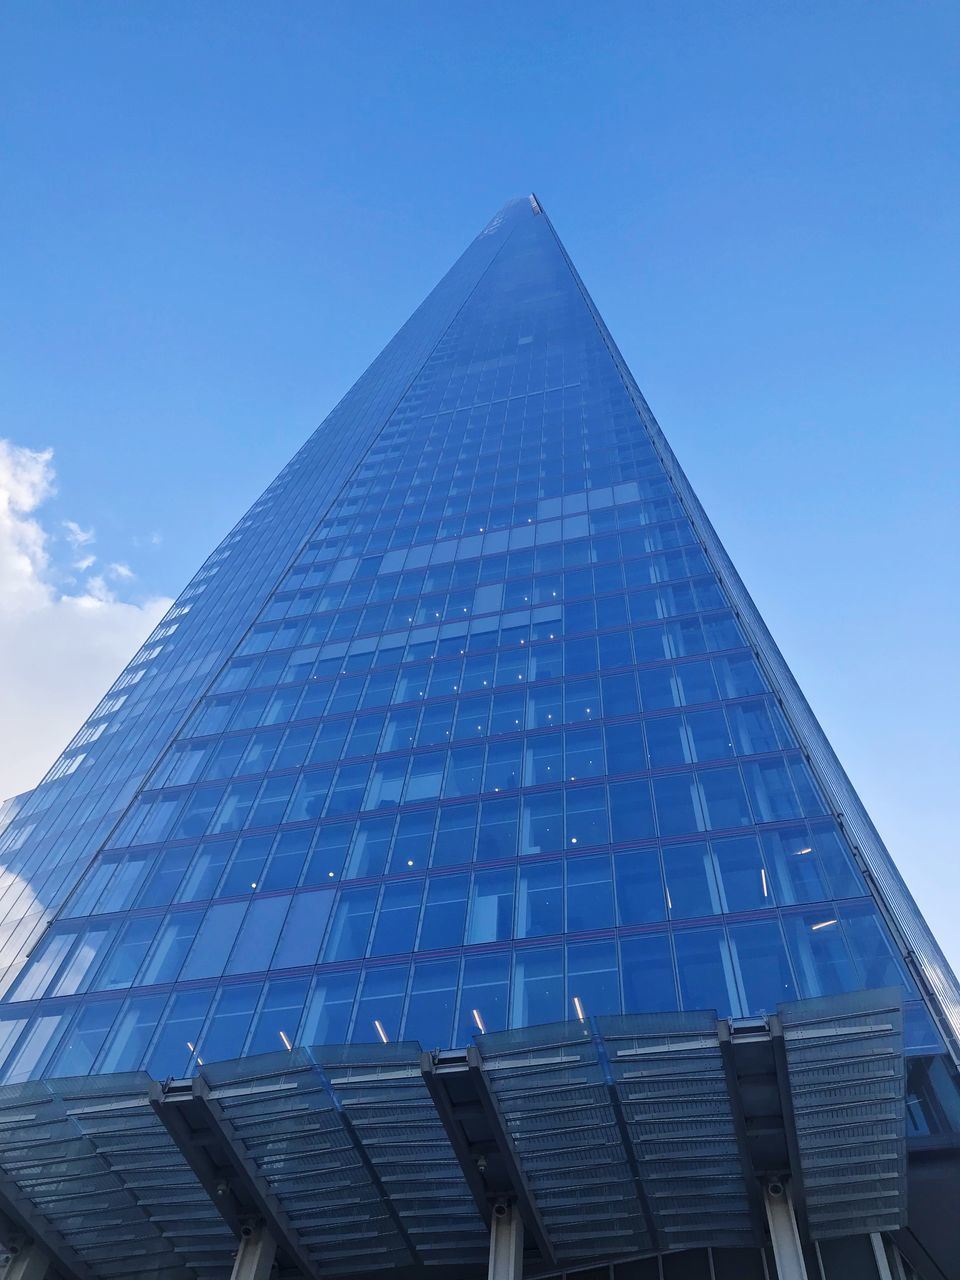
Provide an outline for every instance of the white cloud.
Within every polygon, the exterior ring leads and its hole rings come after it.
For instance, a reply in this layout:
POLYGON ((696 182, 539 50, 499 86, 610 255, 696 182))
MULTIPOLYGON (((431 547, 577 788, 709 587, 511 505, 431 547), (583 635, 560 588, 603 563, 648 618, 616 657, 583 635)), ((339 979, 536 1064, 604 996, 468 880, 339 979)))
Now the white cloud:
MULTIPOLYGON (((83 529, 77 522, 70 520, 63 520, 63 526, 67 531, 65 537, 75 547, 85 546, 95 540, 95 529, 83 529)), ((52 456, 52 451, 46 450, 46 457, 52 456)))
MULTIPOLYGON (((55 490, 52 450, 30 450, 0 438, 0 725, 0 799, 34 786, 169 606, 168 599, 152 599, 137 603, 120 600, 104 574, 88 576, 72 595, 58 587, 48 551, 52 537, 36 513, 55 490)), ((64 520, 65 538, 78 553, 94 540, 94 531, 64 520)), ((134 575, 128 565, 117 562, 106 570, 114 584, 127 583, 134 575)), ((79 554, 73 567, 84 573, 95 561, 90 554, 79 554)))

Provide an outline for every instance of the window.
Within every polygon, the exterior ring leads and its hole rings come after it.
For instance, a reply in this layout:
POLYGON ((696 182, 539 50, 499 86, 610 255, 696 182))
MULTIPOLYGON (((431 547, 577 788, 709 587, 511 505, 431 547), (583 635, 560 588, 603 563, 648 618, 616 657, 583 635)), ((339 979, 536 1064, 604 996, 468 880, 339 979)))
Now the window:
POLYGON ((515 955, 513 987, 511 1005, 511 1026, 526 1026, 561 1020, 565 1015, 564 1004, 562 951, 558 945, 518 950, 515 955))
POLYGON ((567 864, 566 928, 569 933, 608 927, 613 924, 613 892, 609 855, 571 859, 567 864))
POLYGON ((181 975, 184 980, 219 976, 223 971, 247 908, 247 902, 216 904, 206 914, 183 966, 181 975))
MULTIPOLYGON (((259 898, 250 903, 236 939, 226 970, 229 974, 248 973, 264 970, 269 968, 291 901, 288 896, 259 898)), ((206 931, 201 929, 201 939, 206 931)))
POLYGON ((145 1065, 146 1070, 157 1080, 185 1075, 192 1061, 205 1017, 210 1005, 213 993, 212 989, 198 991, 179 992, 172 997, 159 1033, 150 1050, 145 1065))
POLYGON ((678 1006, 677 986, 669 937, 665 932, 635 936, 625 936, 620 938, 620 950, 623 979, 625 1012, 663 1012, 676 1010, 678 1006))
POLYGON ((469 944, 499 941, 512 938, 515 871, 512 866, 508 868, 477 872, 474 877, 465 940, 469 944))
POLYGON ((417 949, 421 951, 459 946, 463 940, 469 878, 464 875, 438 877, 429 881, 417 949))
POLYGON ((340 1044, 346 1042, 359 975, 355 972, 321 975, 316 980, 307 1003, 301 1040, 305 1045, 340 1044))
POLYGON ((715 876, 713 860, 706 844, 697 843, 664 847, 663 857, 669 913, 674 918, 688 918, 716 914, 722 909, 715 876))
POLYGON ((688 1010, 715 1010, 720 1017, 741 1016, 740 1002, 737 993, 732 962, 725 934, 720 927, 690 930, 676 930, 674 939, 682 1007, 688 1010))
POLYGON ((261 990, 259 982, 236 986, 230 986, 222 988, 215 1002, 212 1015, 200 1045, 200 1053, 203 1061, 213 1062, 232 1059, 240 1055, 261 990))
POLYGON ((418 962, 414 968, 403 1033, 404 1039, 418 1041, 427 1049, 451 1047, 459 964, 454 960, 418 962))
POLYGON ((568 994, 566 1016, 571 1019, 621 1012, 620 985, 617 964, 616 942, 611 940, 568 943, 566 947, 568 994))
POLYGON ((297 1033, 307 993, 308 979, 278 979, 267 983, 265 993, 255 1018, 246 1053, 252 1054, 281 1050, 299 1042, 297 1033))
POLYGON ((736 960, 745 1009, 748 1014, 756 1015, 774 1012, 779 1004, 796 998, 797 994, 779 923, 774 920, 730 925, 729 933, 733 954, 736 960))
POLYGON ((378 893, 376 886, 342 890, 337 902, 323 954, 324 963, 358 958, 364 955, 378 893))
POLYGON ((371 955, 377 956, 413 952, 423 892, 423 880, 387 883, 384 887, 370 950, 371 955))
POLYGON ((115 1023, 108 1036, 96 1067, 97 1072, 104 1073, 135 1070, 139 1068, 167 1000, 165 994, 151 997, 132 997, 125 1002, 115 1023))
POLYGON ((363 973, 352 1035, 352 1042, 386 1042, 398 1039, 407 973, 406 966, 391 966, 386 968, 369 969, 363 973))

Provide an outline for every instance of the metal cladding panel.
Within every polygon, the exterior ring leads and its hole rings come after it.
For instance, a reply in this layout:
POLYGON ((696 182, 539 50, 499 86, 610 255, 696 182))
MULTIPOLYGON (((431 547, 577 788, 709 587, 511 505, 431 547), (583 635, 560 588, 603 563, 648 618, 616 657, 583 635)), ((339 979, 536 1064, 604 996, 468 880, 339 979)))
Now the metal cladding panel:
POLYGON ((849 1235, 855 1232, 896 1230, 906 1224, 905 1074, 902 1047, 901 993, 898 987, 783 1005, 780 1012, 809 1229, 814 1238, 849 1235))
POLYGON ((709 1013, 659 1014, 599 1018, 597 1022, 615 1089, 626 1120, 641 1179, 666 1247, 685 1250, 708 1244, 720 1247, 735 1247, 755 1243, 751 1207, 744 1184, 742 1160, 720 1046, 717 1019, 709 1013))
MULTIPOLYGON (((424 1055, 416 1042, 303 1048, 205 1065, 199 1077, 157 1086, 142 1072, 0 1087, 0 1230, 37 1239, 69 1280, 227 1280, 243 1222, 262 1221, 276 1239, 283 1266, 306 1276, 416 1274, 438 1266, 480 1275, 489 1249, 484 1200, 515 1202, 528 1230, 528 1260, 543 1270, 692 1250, 757 1246, 757 1178, 774 1176, 753 1166, 744 1137, 739 1077, 725 1060, 729 1026, 708 1011, 607 1017, 477 1036, 475 1046, 461 1053, 424 1055)), ((905 1223, 904 1075, 899 990, 889 989, 794 1003, 748 1031, 775 1059, 783 1124, 797 1139, 778 1177, 792 1173, 803 1219, 813 1239, 895 1230, 905 1223)))
POLYGON ((237 1241, 201 1187, 187 1161, 151 1107, 149 1077, 141 1073, 13 1085, 0 1090, 0 1199, 27 1213, 27 1223, 75 1275, 110 1280, 219 1280, 230 1272, 237 1241))
POLYGON ((300 1049, 205 1067, 201 1077, 208 1090, 205 1096, 220 1109, 244 1155, 250 1158, 320 1270, 340 1273, 444 1262, 483 1262, 487 1249, 487 1235, 429 1095, 420 1070, 419 1045, 367 1045, 300 1049))
POLYGON ((477 1045, 488 1083, 559 1262, 646 1252, 656 1248, 608 1085, 608 1079, 597 1042, 585 1024, 563 1023, 477 1037, 477 1045))

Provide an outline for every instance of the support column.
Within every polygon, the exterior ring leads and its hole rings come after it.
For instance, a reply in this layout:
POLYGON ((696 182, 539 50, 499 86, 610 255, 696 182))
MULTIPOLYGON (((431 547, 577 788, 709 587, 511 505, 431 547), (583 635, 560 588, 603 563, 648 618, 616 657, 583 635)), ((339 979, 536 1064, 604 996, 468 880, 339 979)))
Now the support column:
POLYGON ((276 1242, 262 1223, 254 1227, 244 1227, 238 1251, 231 1276, 231 1280, 269 1280, 276 1253, 276 1242))
POLYGON ((879 1280, 894 1280, 887 1252, 882 1235, 875 1232, 870 1234, 870 1239, 877 1268, 879 1280))
POLYGON ((12 1250, 9 1260, 0 1274, 0 1280, 44 1280, 51 1273, 50 1256, 35 1243, 26 1243, 12 1250))
POLYGON ((523 1223, 514 1204, 501 1201, 494 1204, 491 1222, 488 1280, 522 1280, 523 1262, 523 1223))
POLYGON ((771 1182, 764 1187, 764 1200, 767 1219, 779 1280, 809 1280, 792 1204, 787 1184, 779 1182, 771 1182))

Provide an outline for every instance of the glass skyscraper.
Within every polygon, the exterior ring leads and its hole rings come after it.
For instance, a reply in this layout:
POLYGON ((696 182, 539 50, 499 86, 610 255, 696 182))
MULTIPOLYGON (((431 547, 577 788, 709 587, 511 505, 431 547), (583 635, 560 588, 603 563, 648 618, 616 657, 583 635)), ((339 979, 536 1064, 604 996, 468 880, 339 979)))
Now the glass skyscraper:
POLYGON ((695 497, 541 207, 532 196, 507 203, 205 564, 36 789, 6 808, 0 900, 0 1083, 145 1069, 156 1079, 188 1076, 201 1064, 300 1045, 417 1040, 427 1049, 464 1045, 477 1033, 618 1012, 716 1009, 722 1018, 761 1015, 790 1000, 899 985, 905 994, 910 1132, 921 1134, 959 1127, 953 1063, 960 1023, 958 986, 695 497))

